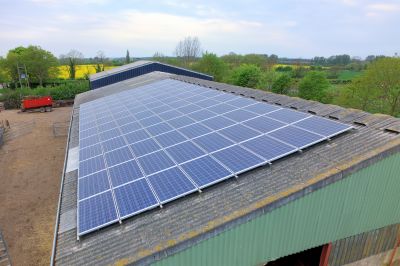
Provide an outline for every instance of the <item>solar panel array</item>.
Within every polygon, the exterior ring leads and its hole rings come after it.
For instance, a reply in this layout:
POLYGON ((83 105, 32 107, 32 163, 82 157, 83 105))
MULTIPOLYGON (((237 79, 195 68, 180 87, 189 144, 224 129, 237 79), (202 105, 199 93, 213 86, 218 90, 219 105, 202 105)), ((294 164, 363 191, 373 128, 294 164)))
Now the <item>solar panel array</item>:
POLYGON ((350 126, 323 118, 238 96, 175 80, 166 79, 89 102, 80 106, 79 127, 78 231, 78 235, 82 235, 110 224, 161 205, 241 173, 273 161, 348 130, 350 126))

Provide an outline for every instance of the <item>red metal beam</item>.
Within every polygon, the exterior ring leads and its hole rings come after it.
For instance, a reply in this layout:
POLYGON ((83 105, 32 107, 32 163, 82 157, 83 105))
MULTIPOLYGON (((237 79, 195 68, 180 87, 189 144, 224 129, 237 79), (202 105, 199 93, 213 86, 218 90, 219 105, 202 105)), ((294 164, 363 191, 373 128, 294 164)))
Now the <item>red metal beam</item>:
POLYGON ((399 233, 398 240, 396 243, 394 248, 393 249, 389 262, 389 266, 393 266, 394 265, 394 261, 393 261, 398 247, 400 246, 400 235, 399 233))
POLYGON ((328 266, 329 257, 331 252, 332 244, 333 243, 328 243, 323 246, 321 254, 319 266, 328 266))

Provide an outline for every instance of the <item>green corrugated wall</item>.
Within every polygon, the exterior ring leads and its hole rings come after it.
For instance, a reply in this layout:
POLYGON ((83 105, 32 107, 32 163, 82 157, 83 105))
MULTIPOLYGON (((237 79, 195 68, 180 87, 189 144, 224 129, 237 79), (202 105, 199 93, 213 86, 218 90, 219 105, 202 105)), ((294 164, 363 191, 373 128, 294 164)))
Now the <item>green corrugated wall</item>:
POLYGON ((271 260, 330 242, 371 230, 400 222, 400 154, 397 153, 355 173, 342 180, 307 195, 282 207, 202 242, 190 248, 155 263, 159 266, 174 265, 230 265, 258 265, 271 260))

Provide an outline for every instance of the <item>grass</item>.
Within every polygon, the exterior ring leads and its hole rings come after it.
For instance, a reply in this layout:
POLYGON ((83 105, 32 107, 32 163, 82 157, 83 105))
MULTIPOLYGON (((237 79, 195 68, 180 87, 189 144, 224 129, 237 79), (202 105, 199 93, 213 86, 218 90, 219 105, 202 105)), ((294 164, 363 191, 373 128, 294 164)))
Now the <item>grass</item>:
POLYGON ((362 75, 363 71, 346 70, 342 70, 339 74, 338 79, 341 80, 351 80, 361 75, 362 75))

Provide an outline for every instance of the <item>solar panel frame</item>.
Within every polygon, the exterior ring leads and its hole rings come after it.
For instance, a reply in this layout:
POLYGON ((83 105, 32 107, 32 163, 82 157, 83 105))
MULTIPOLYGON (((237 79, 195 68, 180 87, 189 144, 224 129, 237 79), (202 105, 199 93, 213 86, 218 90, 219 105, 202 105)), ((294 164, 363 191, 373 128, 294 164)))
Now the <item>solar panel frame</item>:
MULTIPOLYGON (((282 139, 278 131, 286 128, 300 130, 319 136, 320 140, 307 143, 307 147, 328 138, 303 127, 312 127, 312 120, 306 121, 314 116, 227 93, 208 89, 197 85, 167 79, 142 86, 138 88, 104 97, 80 106, 79 135, 80 156, 78 174, 80 180, 106 171, 110 189, 89 196, 89 198, 110 192, 117 217, 111 223, 134 215, 227 179, 254 168, 271 162, 305 147, 296 147, 282 139), (157 192, 151 181, 172 171, 178 171, 190 188, 184 189, 169 198, 159 196, 167 191, 157 192), (115 193, 124 189, 140 187, 152 200, 128 211, 125 209, 121 214, 119 209, 127 207, 117 200, 115 193), (226 141, 211 149, 212 140, 207 140, 212 136, 226 141), (268 152, 259 147, 273 145, 280 142, 279 149, 268 152), (271 125, 256 126, 259 121, 269 121, 271 125), (145 149, 138 153, 137 147, 143 144, 145 149), (153 149, 146 143, 154 143, 159 146, 153 149), (103 165, 95 163, 101 161, 100 156, 103 160, 103 165), (155 163, 158 167, 148 167, 155 163), (164 160, 166 165, 159 165, 164 160), (198 178, 201 173, 203 179, 198 178)), ((79 225, 80 221, 79 206, 84 199, 78 198, 78 236, 109 224, 108 222, 85 231, 80 230, 79 225)), ((346 125, 340 132, 336 132, 328 137, 342 133, 352 127, 346 125)), ((135 201, 136 194, 125 199, 135 201)), ((78 182, 77 197, 79 196, 79 188, 83 181, 78 182)), ((331 121, 327 119, 326 122, 329 126, 331 121)))

